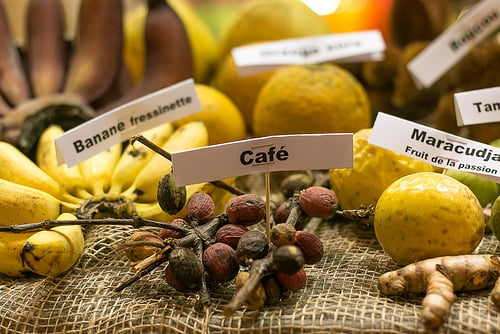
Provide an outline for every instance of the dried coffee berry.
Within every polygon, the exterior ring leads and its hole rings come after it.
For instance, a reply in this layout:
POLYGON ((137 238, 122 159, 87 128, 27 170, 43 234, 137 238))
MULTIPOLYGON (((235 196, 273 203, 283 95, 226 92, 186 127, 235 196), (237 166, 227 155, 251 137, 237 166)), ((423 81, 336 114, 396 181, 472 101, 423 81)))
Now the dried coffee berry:
POLYGON ((300 192, 299 199, 299 204, 302 210, 308 215, 312 217, 323 218, 328 218, 333 216, 338 208, 338 201, 336 196, 334 192, 327 188, 319 186, 312 186, 300 192))
POLYGON ((203 265, 201 261, 191 249, 183 247, 177 247, 172 250, 168 258, 171 273, 174 279, 179 282, 187 289, 195 289, 201 284, 204 271, 203 265))
POLYGON ((248 226, 253 225, 258 223, 264 219, 266 214, 265 207, 266 207, 265 202, 261 197, 255 194, 244 194, 232 198, 228 201, 226 209, 226 214, 227 214, 229 223, 243 225, 248 226))
POLYGON ((285 223, 275 225, 271 230, 270 237, 271 242, 276 246, 290 245, 294 243, 295 239, 296 230, 291 224, 285 223))
POLYGON ((285 245, 277 248, 273 253, 273 259, 272 261, 277 270, 288 274, 292 274, 304 267, 305 260, 301 251, 297 246, 289 245, 285 245))
POLYGON ((152 255, 157 251, 163 246, 163 240, 157 235, 151 232, 145 231, 136 231, 127 239, 126 243, 141 242, 153 243, 158 245, 158 247, 145 245, 139 245, 135 246, 130 244, 130 247, 126 245, 125 249, 125 253, 127 257, 130 261, 135 262, 140 261, 152 255))
POLYGON ((182 210, 186 202, 187 195, 186 186, 178 187, 175 185, 174 178, 172 173, 166 173, 160 180, 158 185, 157 196, 158 203, 162 210, 167 213, 172 215, 176 214, 182 210))
POLYGON ((303 267, 296 272, 292 274, 288 274, 283 272, 276 271, 275 276, 280 285, 285 289, 293 291, 297 291, 306 286, 307 280, 307 276, 303 267))
MULTIPOLYGON (((184 233, 172 230, 172 229, 165 228, 161 228, 159 232, 159 234, 160 238, 164 240, 167 238, 179 239, 185 236, 184 233)), ((172 220, 168 222, 169 224, 178 226, 180 227, 189 228, 189 224, 183 219, 179 218, 172 220)))
POLYGON ((228 245, 223 243, 215 243, 205 249, 202 258, 204 267, 210 278, 217 282, 224 282, 235 278, 239 270, 239 266, 236 259, 236 251, 228 245))
MULTIPOLYGON (((264 306, 266 301, 266 295, 265 290, 261 282, 259 282, 256 287, 251 293, 245 301, 248 308, 253 309, 258 309, 264 306)), ((236 290, 242 289, 249 277, 250 276, 248 272, 239 272, 235 279, 236 290)))
POLYGON ((304 257, 306 264, 314 264, 318 262, 322 259, 324 251, 323 244, 320 238, 313 233, 305 231, 297 231, 295 238, 295 245, 300 248, 304 257))
POLYGON ((264 288, 266 296, 266 304, 270 305, 274 304, 278 301, 282 294, 282 288, 281 286, 274 275, 270 275, 266 276, 261 279, 261 283, 264 288))
POLYGON ((196 221, 199 225, 203 225, 215 217, 215 202, 209 194, 202 192, 197 192, 192 195, 187 203, 186 207, 187 217, 193 221, 196 221))
POLYGON ((178 291, 184 291, 188 290, 188 288, 177 280, 174 276, 172 272, 171 266, 168 263, 165 269, 165 279, 168 285, 172 287, 178 291))
POLYGON ((238 242, 243 234, 249 231, 247 227, 243 225, 230 224, 226 224, 217 230, 215 237, 217 242, 221 242, 226 244, 235 249, 236 249, 238 242))
POLYGON ((285 223, 287 220, 291 210, 291 205, 290 201, 287 200, 279 205, 276 209, 273 214, 274 221, 276 224, 285 223))
POLYGON ((250 230, 242 235, 237 245, 236 252, 236 257, 239 264, 246 266, 250 265, 254 260, 264 257, 268 253, 269 249, 269 244, 266 236, 263 232, 256 230, 250 230))
POLYGON ((299 172, 289 175, 283 179, 280 185, 280 189, 285 197, 286 198, 292 197, 296 191, 300 191, 309 187, 313 185, 315 180, 314 175, 310 172, 299 172))

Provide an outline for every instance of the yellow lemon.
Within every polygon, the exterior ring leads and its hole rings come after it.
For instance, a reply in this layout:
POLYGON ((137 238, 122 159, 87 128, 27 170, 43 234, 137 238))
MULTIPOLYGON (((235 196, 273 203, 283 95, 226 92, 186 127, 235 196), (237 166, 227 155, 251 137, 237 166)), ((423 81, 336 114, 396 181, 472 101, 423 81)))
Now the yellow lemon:
MULTIPOLYGON (((189 39, 192 51, 194 75, 195 82, 207 83, 215 68, 217 60, 217 41, 208 26, 189 3, 183 0, 169 0, 168 2, 179 16, 183 22, 189 39)), ((124 56, 125 62, 131 74, 132 80, 136 83, 141 77, 143 72, 145 57, 145 51, 143 31, 145 19, 147 14, 147 7, 143 4, 139 4, 127 11, 124 17, 124 56)))
POLYGON ((220 52, 219 60, 222 60, 230 51, 234 47, 257 41, 266 41, 331 33, 330 27, 326 19, 317 14, 301 1, 297 0, 251 0, 243 3, 222 31, 219 44, 220 52))
POLYGON ((174 121, 173 125, 177 127, 192 121, 203 121, 207 129, 209 136, 209 144, 214 144, 245 139, 247 135, 244 120, 239 110, 233 102, 225 95, 216 89, 204 84, 195 84, 196 92, 200 100, 202 106, 202 110, 178 120, 174 121))
POLYGON ((212 79, 212 85, 226 95, 234 102, 241 112, 244 118, 248 130, 251 131, 253 114, 255 103, 259 92, 261 88, 271 76, 274 71, 272 70, 246 76, 240 76, 238 72, 237 67, 231 54, 228 54, 222 63, 220 63, 212 79))
POLYGON ((261 89, 258 95, 254 110, 252 128, 255 136, 263 136, 277 134, 339 132, 354 132, 363 128, 370 127, 372 123, 370 105, 366 92, 360 82, 348 71, 338 66, 331 64, 320 64, 316 65, 299 65, 287 66, 277 69, 261 89))
POLYGON ((374 227, 377 240, 388 255, 398 263, 404 265, 417 261, 440 256, 468 254, 474 250, 484 236, 485 222, 482 208, 476 196, 468 187, 456 180, 443 174, 430 172, 422 172, 405 176, 392 183, 381 195, 376 205, 374 217, 374 227))
POLYGON ((400 177, 418 172, 432 172, 433 168, 431 165, 397 153, 369 144, 368 140, 371 134, 372 128, 367 128, 356 132, 353 136, 353 159, 354 165, 352 169, 330 169, 329 174, 330 184, 336 195, 339 201, 339 204, 342 209, 354 209, 364 205, 372 205, 376 204, 379 197, 382 193, 389 185, 400 177))

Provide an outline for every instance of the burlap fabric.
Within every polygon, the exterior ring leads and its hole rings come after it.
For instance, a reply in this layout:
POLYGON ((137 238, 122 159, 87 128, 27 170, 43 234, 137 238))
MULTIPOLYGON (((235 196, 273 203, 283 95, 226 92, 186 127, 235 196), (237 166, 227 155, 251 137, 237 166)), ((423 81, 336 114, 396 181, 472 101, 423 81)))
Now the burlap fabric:
MULTIPOLYGON (((163 281, 163 265, 120 293, 113 289, 132 275, 128 261, 119 245, 132 232, 132 228, 112 226, 93 227, 86 229, 86 246, 85 253, 78 265, 63 277, 19 279, 0 278, 0 333, 239 333, 424 333, 419 317, 421 295, 408 298, 382 296, 376 286, 378 277, 383 273, 398 267, 383 251, 376 241, 373 230, 359 223, 342 221, 319 221, 307 226, 320 236, 324 243, 325 253, 321 263, 306 267, 308 282, 305 288, 287 296, 275 305, 258 311, 242 308, 230 318, 223 316, 223 308, 233 295, 235 287, 231 284, 210 287, 212 304, 208 312, 198 308, 195 293, 178 293, 163 281)), ((448 320, 441 329, 441 333, 500 333, 500 311, 491 303, 488 289, 477 292, 459 293, 448 320)), ((497 239, 488 234, 476 251, 480 253, 500 254, 497 239)))

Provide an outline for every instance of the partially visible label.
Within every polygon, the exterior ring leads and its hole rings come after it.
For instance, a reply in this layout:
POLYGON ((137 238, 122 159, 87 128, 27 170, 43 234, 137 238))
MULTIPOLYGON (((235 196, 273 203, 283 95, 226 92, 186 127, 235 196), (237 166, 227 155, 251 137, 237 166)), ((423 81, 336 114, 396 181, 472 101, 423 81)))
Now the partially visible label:
POLYGON ((500 122, 500 87, 496 87, 462 92, 454 94, 454 98, 456 117, 458 126, 477 124, 500 122))
POLYGON ((189 184, 212 181, 260 172, 340 168, 353 168, 353 143, 352 134, 329 133, 327 134, 309 134, 270 136, 221 144, 195 149, 172 153, 172 161, 175 183, 179 186, 189 184))
POLYGON ((451 26, 437 38, 412 60, 408 63, 407 67, 417 86, 423 88, 427 88, 431 86, 462 58, 475 46, 500 26, 500 1, 496 0, 483 0, 470 9, 455 23, 451 26))
POLYGON ((163 123, 169 122, 201 110, 202 108, 196 92, 193 79, 188 79, 130 102, 86 122, 66 132, 55 139, 59 163, 65 163, 71 167, 112 146, 126 140, 132 136, 163 123))
POLYGON ((378 61, 383 59, 383 53, 386 47, 382 34, 377 30, 370 30, 366 31, 323 35, 282 40, 237 47, 232 50, 232 55, 238 69, 238 73, 242 76, 254 74, 271 69, 281 65, 302 64, 312 64, 330 61, 343 62, 355 62, 378 61))
POLYGON ((496 182, 500 182, 500 148, 470 140, 387 114, 379 112, 375 121, 369 143, 442 168, 453 169, 479 174, 496 182))

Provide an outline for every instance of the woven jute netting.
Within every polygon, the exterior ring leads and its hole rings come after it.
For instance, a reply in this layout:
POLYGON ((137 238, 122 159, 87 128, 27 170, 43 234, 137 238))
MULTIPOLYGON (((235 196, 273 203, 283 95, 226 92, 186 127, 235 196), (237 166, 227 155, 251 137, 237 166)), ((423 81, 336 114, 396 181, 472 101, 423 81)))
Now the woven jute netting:
MULTIPOLYGON (((114 289, 133 274, 120 244, 135 230, 127 227, 103 226, 86 228, 85 253, 76 267, 62 277, 14 279, 0 277, 0 333, 259 333, 425 333, 419 319, 421 296, 401 297, 388 297, 380 294, 377 288, 379 275, 399 267, 384 252, 376 241, 373 229, 360 223, 334 220, 330 221, 314 221, 306 228, 314 231, 324 242, 324 257, 319 263, 306 267, 308 280, 305 288, 287 295, 276 304, 259 310, 250 310, 243 307, 231 317, 224 316, 223 309, 233 296, 235 289, 232 283, 210 286, 212 304, 208 310, 198 307, 196 293, 178 293, 164 282, 164 265, 158 268, 118 294, 114 289)), ((500 311, 490 301, 490 288, 476 292, 459 292, 448 319, 438 332, 442 333, 500 333, 500 311)), ((499 242, 489 233, 476 250, 477 253, 500 254, 499 242)))

